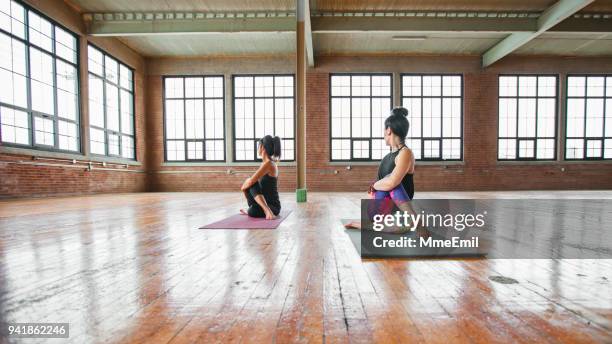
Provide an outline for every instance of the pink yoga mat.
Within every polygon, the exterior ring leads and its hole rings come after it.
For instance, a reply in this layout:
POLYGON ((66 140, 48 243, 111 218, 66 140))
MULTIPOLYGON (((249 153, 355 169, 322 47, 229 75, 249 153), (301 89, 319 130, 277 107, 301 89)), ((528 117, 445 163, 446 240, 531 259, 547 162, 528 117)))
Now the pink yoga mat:
POLYGON ((291 210, 282 210, 275 220, 267 220, 263 218, 255 218, 240 214, 236 214, 216 222, 200 227, 200 229, 276 229, 280 224, 291 212, 291 210))

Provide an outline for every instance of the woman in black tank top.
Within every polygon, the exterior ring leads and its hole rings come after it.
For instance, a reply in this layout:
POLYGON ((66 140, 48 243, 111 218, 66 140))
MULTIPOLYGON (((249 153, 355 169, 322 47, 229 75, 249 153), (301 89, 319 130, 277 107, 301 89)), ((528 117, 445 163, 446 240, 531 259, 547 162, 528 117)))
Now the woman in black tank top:
MULTIPOLYGON (((368 210, 369 215, 380 214, 389 214, 395 206, 407 211, 413 211, 409 201, 414 197, 414 187, 413 178, 415 163, 414 157, 411 150, 405 146, 405 138, 407 135, 409 127, 409 123, 407 119, 408 112, 406 108, 399 107, 393 109, 390 116, 385 121, 384 139, 386 144, 392 148, 392 152, 388 153, 382 160, 378 170, 377 181, 370 186, 368 192, 370 198, 381 201, 377 202, 372 202, 375 206, 368 210)), ((352 222, 346 225, 347 228, 360 228, 360 222, 352 222)))
POLYGON ((248 216, 269 219, 273 219, 280 213, 281 207, 278 191, 278 168, 275 161, 279 159, 281 154, 281 141, 278 136, 274 137, 267 135, 258 142, 258 154, 261 158, 262 162, 258 170, 250 177, 246 179, 241 188, 246 198, 249 207, 247 210, 241 209, 240 212, 248 216))

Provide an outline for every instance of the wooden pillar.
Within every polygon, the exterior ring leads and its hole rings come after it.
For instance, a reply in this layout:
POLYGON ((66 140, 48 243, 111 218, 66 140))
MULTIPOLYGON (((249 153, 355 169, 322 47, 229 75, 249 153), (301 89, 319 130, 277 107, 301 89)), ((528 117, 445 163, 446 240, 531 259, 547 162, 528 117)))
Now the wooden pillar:
POLYGON ((310 14, 305 12, 305 2, 310 0, 297 0, 297 16, 296 39, 297 44, 296 51, 296 98, 297 102, 296 141, 297 188, 296 193, 297 202, 306 202, 306 142, 305 138, 306 134, 306 75, 305 35, 305 29, 304 20, 305 16, 310 14))

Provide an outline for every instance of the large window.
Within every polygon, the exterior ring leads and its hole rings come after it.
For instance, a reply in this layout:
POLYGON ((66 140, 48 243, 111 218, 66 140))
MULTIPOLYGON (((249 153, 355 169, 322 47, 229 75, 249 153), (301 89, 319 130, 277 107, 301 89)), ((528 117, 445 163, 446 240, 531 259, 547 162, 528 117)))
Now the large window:
POLYGON ((567 94, 565 158, 571 160, 587 159, 591 160, 612 159, 612 76, 595 75, 587 76, 567 76, 567 94))
POLYGON ((78 47, 76 36, 34 11, 16 1, 0 0, 0 79, 2 83, 2 90, 0 94, 0 137, 3 144, 33 147, 42 149, 80 152, 79 135, 78 65, 77 61, 78 47))
POLYGON ((449 160, 462 160, 462 148, 463 88, 461 75, 438 75, 416 74, 402 74, 401 87, 402 106, 408 109, 410 126, 406 142, 408 147, 411 148, 417 160, 428 160, 432 161, 449 160))
POLYGON ((224 76, 200 76, 178 77, 164 77, 164 119, 166 155, 166 161, 225 161, 225 147, 224 98, 224 76))
POLYGON ((383 137, 384 133, 384 120, 389 114, 392 107, 392 76, 388 74, 331 74, 330 81, 331 161, 360 161, 379 160, 391 150, 385 145, 383 137))
POLYGON ((290 75, 235 75, 233 79, 234 114, 233 118, 234 130, 234 161, 257 161, 257 141, 265 135, 279 136, 282 141, 282 160, 289 161, 294 160, 295 109, 294 96, 294 77, 290 75))
POLYGON ((135 155, 133 71, 127 66, 93 46, 89 44, 88 49, 89 89, 90 153, 95 154, 134 159, 135 155))
POLYGON ((556 155, 557 77, 544 75, 501 75, 499 79, 498 128, 498 160, 554 160, 556 155))

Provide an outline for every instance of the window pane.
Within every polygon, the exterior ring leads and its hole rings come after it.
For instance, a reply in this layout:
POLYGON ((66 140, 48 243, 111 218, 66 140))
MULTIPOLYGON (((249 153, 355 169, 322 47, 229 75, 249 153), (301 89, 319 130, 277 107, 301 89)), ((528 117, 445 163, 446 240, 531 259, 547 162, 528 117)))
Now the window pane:
POLYGON ((59 145, 60 149, 72 151, 78 151, 78 135, 77 131, 78 129, 76 124, 70 122, 59 120, 58 123, 59 145))
POLYGON ((103 66, 103 53, 99 50, 95 48, 90 45, 88 48, 88 68, 89 72, 94 73, 97 75, 102 76, 104 75, 103 66))
POLYGON ((56 54, 61 57, 71 62, 76 64, 76 59, 77 41, 75 37, 66 31, 61 28, 56 26, 55 29, 55 44, 56 54))
POLYGON ((204 157, 204 148, 203 150, 204 143, 200 141, 198 142, 187 142, 187 159, 192 160, 202 160, 204 157))
POLYGON ((566 142, 566 157, 569 159, 583 159, 584 157, 584 140, 582 139, 567 139, 566 142))
POLYGON ((121 133, 132 135, 134 132, 133 123, 134 119, 133 114, 133 95, 129 92, 125 90, 121 89, 120 94, 121 100, 120 98, 121 104, 120 103, 121 111, 121 133))
POLYGON ((344 76, 332 75, 331 78, 331 96, 351 96, 351 76, 344 76))
POLYGON ((223 98, 224 96, 223 81, 223 77, 207 77, 204 79, 205 97, 210 98, 223 98))
POLYGON ((537 154, 536 158, 539 159, 554 159, 555 155, 555 140, 553 139, 538 139, 537 142, 537 154))
POLYGON ((172 141, 167 141, 166 147, 167 151, 167 160, 172 161, 180 161, 185 160, 185 142, 181 140, 174 141, 173 139, 172 141))
POLYGON ((609 90, 612 77, 604 75, 591 75, 587 76, 567 76, 568 92, 566 118, 566 150, 565 154, 567 159, 609 159, 606 143, 612 136, 612 101, 609 90))
POLYGON ((77 62, 76 57, 76 36, 58 26, 48 19, 14 1, 0 0, 0 44, 0 79, 3 83, 0 99, 0 114, 2 125, 1 138, 2 142, 26 145, 36 148, 43 145, 46 149, 79 151, 78 132, 79 111, 77 62), (71 53, 66 53, 67 48, 71 53))
POLYGON ((518 78, 515 76, 499 76, 499 97, 516 97, 518 88, 518 78))
POLYGON ((110 83, 105 83, 105 88, 106 96, 105 100, 106 116, 106 127, 108 130, 119 131, 119 103, 118 88, 110 83))
POLYGON ((78 104, 77 95, 77 71, 75 67, 56 59, 56 79, 57 87, 58 109, 58 116, 76 121, 78 112, 77 108, 78 104))
POLYGON ((129 136, 123 135, 121 138, 122 157, 129 159, 134 159, 134 140, 133 138, 129 136))
POLYGON ((498 159, 503 160, 526 159, 555 159, 555 153, 557 102, 557 76, 544 76, 530 75, 528 76, 499 76, 498 118, 498 159))
POLYGON ((119 135, 113 134, 107 132, 108 140, 108 154, 118 156, 119 154, 119 149, 120 151, 119 144, 120 146, 119 139, 120 139, 119 135))
POLYGON ((29 118, 27 112, 15 110, 7 107, 0 107, 0 121, 1 127, 0 131, 3 142, 28 145, 30 144, 30 139, 29 134, 30 130, 29 125, 29 118))
POLYGON ((499 139, 498 142, 498 159, 502 160, 511 159, 516 159, 516 140, 514 139, 499 139))
POLYGON ((205 102, 205 120, 206 138, 213 138, 224 139, 224 116, 223 99, 207 99, 205 102))
POLYGON ((379 159, 387 147, 380 146, 380 139, 384 134, 384 119, 388 116, 392 106, 392 75, 362 74, 351 74, 349 75, 334 75, 330 77, 331 86, 330 105, 332 146, 331 155, 332 160, 346 160, 357 159, 368 160, 379 159), (362 138, 357 140, 349 140, 352 138, 362 138))
MULTIPOLYGON (((185 125, 186 133, 186 138, 191 139, 204 139, 204 113, 203 100, 199 99, 195 100, 190 99, 185 101, 185 117, 186 121, 185 125)), ((189 144, 188 149, 189 151, 189 144)))
POLYGON ((35 116, 35 120, 34 124, 35 130, 35 143, 38 145, 43 145, 54 146, 54 129, 53 120, 51 119, 35 116))
POLYGON ((368 141, 354 140, 353 143, 352 151, 353 155, 353 159, 368 159, 370 158, 369 149, 370 149, 369 144, 370 142, 368 141))
POLYGON ((409 129, 406 144, 413 152, 416 159, 443 160, 460 160, 462 156, 462 108, 463 104, 462 93, 462 77, 458 75, 402 75, 402 104, 408 111, 409 129), (434 138, 437 140, 427 140, 422 138, 434 138))
POLYGON ((50 52, 52 51, 52 26, 50 22, 31 11, 29 11, 28 14, 29 38, 30 43, 31 43, 50 52))
POLYGON ((186 159, 200 161, 224 161, 224 126, 223 77, 195 77, 169 77, 164 79, 165 97, 165 139, 186 139, 190 141, 167 141, 172 142, 168 148, 167 159, 177 161, 186 159), (186 144, 186 149, 178 147, 179 143, 186 144))
POLYGON ((224 155, 225 149, 223 140, 207 140, 205 144, 206 156, 206 161, 222 161, 225 159, 224 155))
POLYGON ((204 90, 204 85, 203 78, 199 77, 194 78, 185 78, 185 98, 203 98, 204 90))
POLYGON ((101 78, 91 75, 89 77, 89 115, 90 125, 98 126, 104 128, 104 107, 103 82, 101 78))
MULTIPOLYGON (((288 138, 293 138, 294 112, 294 101, 293 80, 292 76, 275 75, 271 76, 263 75, 261 76, 234 76, 233 80, 234 96, 234 109, 235 157, 237 161, 253 160, 257 158, 255 142, 266 135, 279 136, 283 141, 288 138)), ((222 104, 218 101, 206 103, 206 133, 208 139, 214 131, 216 132, 214 137, 218 137, 223 127, 221 122, 222 104), (210 110, 213 104, 216 104, 214 114, 217 119, 213 121, 210 110)), ((293 160, 293 154, 281 153, 281 160, 293 160)), ((214 79, 218 89, 222 82, 221 78, 214 79)), ((209 83, 205 88, 205 94, 214 93, 209 90, 209 83)))
POLYGON ((105 134, 103 130, 92 128, 90 128, 90 149, 91 153, 103 155, 106 154, 105 148, 106 144, 105 134))
POLYGON ((276 97, 294 97, 294 92, 293 77, 289 76, 276 76, 274 81, 275 83, 275 88, 274 92, 276 97))
POLYGON ((30 71, 31 75, 32 109, 47 114, 54 114, 53 69, 53 60, 51 56, 35 48, 30 48, 30 71))
POLYGON ((270 77, 255 77, 254 84, 255 97, 274 97, 273 80, 274 79, 271 75, 270 77))
POLYGON ((331 148, 332 152, 332 160, 350 160, 351 158, 350 140, 347 139, 339 140, 332 139, 332 144, 331 148))
POLYGON ((107 81, 117 84, 118 82, 118 62, 112 58, 107 55, 104 56, 105 77, 107 81))
POLYGON ((132 91, 133 78, 133 74, 131 70, 126 66, 122 64, 120 64, 119 73, 120 71, 120 86, 125 89, 128 90, 132 91))

